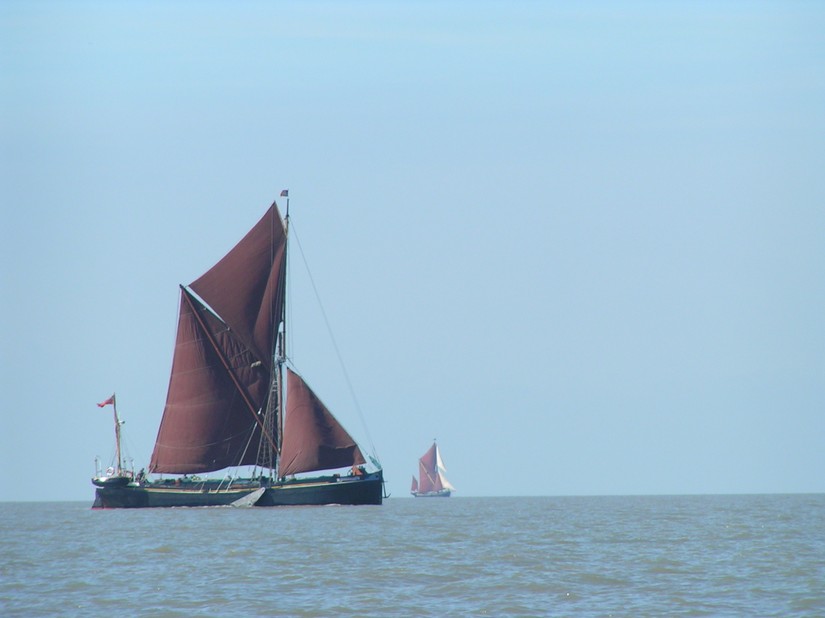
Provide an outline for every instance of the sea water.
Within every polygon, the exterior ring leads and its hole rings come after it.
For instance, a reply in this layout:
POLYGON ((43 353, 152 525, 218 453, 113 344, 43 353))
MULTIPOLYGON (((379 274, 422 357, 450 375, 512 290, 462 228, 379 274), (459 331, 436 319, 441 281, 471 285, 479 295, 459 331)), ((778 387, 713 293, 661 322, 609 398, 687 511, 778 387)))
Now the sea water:
POLYGON ((90 510, 91 499, 83 503, 0 503, 0 616, 7 616, 626 616, 825 616, 825 495, 766 495, 752 496, 477 498, 422 499, 392 498, 379 507, 319 507, 90 510))

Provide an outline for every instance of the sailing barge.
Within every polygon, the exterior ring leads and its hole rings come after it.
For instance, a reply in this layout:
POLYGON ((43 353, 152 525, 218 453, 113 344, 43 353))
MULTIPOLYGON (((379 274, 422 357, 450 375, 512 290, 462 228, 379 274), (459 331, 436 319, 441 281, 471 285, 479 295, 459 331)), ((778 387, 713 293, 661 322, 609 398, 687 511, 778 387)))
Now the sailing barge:
POLYGON ((419 480, 412 476, 411 494, 415 497, 449 497, 455 489, 445 476, 446 470, 437 444, 435 442, 419 460, 419 480))
POLYGON ((384 494, 382 469, 373 456, 368 463, 358 445, 293 367, 286 350, 286 272, 289 204, 287 191, 280 194, 287 199, 286 216, 282 219, 276 203, 231 251, 196 281, 180 288, 180 306, 175 348, 167 398, 148 472, 135 474, 123 465, 120 449, 120 424, 114 396, 98 406, 114 405, 117 464, 92 479, 95 489, 94 508, 113 508, 250 505, 261 506, 342 504, 347 505, 381 505, 384 494), (234 479, 229 472, 211 480, 200 475, 243 467, 251 471, 234 479))

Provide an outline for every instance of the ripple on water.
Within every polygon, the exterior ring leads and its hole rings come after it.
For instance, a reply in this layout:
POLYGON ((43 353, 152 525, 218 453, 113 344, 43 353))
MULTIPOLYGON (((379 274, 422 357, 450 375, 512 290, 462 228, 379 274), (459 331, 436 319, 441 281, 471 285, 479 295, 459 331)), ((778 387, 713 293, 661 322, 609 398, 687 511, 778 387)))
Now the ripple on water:
POLYGON ((392 498, 383 507, 355 508, 126 510, 90 512, 87 504, 0 506, 4 550, 0 558, 0 612, 4 616, 56 615, 220 616, 376 616, 555 615, 559 616, 658 615, 798 616, 825 615, 825 596, 821 584, 825 571, 825 496, 685 497, 485 499, 457 498, 439 502, 392 498))

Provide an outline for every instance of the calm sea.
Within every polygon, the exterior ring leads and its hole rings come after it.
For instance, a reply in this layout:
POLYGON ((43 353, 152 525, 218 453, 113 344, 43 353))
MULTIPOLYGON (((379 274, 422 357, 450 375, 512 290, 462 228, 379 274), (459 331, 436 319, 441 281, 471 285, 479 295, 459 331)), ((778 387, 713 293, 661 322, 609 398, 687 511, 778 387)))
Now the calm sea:
POLYGON ((91 511, 88 503, 0 503, 0 615, 7 616, 621 616, 825 616, 825 495, 622 497, 390 499, 381 507, 222 508, 91 511))

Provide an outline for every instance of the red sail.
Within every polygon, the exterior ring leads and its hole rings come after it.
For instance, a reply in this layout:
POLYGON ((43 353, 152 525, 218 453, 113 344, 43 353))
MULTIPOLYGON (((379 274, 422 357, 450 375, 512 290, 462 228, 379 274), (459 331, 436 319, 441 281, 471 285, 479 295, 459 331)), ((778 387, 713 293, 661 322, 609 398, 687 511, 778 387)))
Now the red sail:
POLYGON ((444 476, 444 470, 437 444, 435 442, 419 460, 419 474, 420 478, 419 485, 421 493, 435 492, 439 492, 446 489, 451 490, 455 489, 444 476))
POLYGON ((437 447, 435 443, 419 460, 419 474, 420 480, 419 485, 421 493, 435 492, 442 489, 437 468, 437 447))
MULTIPOLYGON (((176 347, 166 404, 149 471, 169 473, 192 473, 212 471, 232 466, 256 464, 262 428, 259 413, 265 405, 273 363, 274 345, 282 318, 284 303, 286 245, 285 228, 274 202, 264 216, 230 252, 190 286, 212 311, 184 289, 182 293, 176 347)), ((275 447, 275 436, 265 436, 264 440, 275 447)))
POLYGON ((437 445, 435 442, 419 460, 424 467, 428 472, 428 474, 434 478, 437 474, 438 457, 437 450, 437 445))
POLYGON ((419 461, 419 490, 421 493, 425 493, 437 491, 441 488, 438 475, 434 473, 426 467, 422 457, 419 461))
POLYGON ((355 441, 338 422, 306 384, 300 376, 287 369, 287 393, 286 416, 284 422, 280 470, 282 476, 305 472, 331 469, 363 464, 365 460, 355 441))
POLYGON ((191 288, 213 309, 238 337, 267 368, 271 368, 275 339, 283 312, 285 272, 286 234, 277 206, 273 203, 265 215, 231 251, 207 272, 191 284, 191 288))
POLYGON ((264 403, 268 389, 269 373, 222 322, 186 291, 182 288, 179 323, 172 369, 166 404, 149 469, 153 472, 172 473, 196 473, 212 471, 235 465, 255 464, 261 428, 255 415, 264 403))

